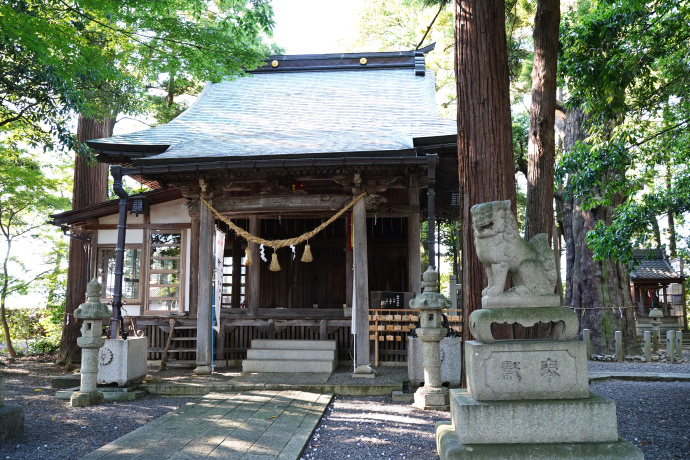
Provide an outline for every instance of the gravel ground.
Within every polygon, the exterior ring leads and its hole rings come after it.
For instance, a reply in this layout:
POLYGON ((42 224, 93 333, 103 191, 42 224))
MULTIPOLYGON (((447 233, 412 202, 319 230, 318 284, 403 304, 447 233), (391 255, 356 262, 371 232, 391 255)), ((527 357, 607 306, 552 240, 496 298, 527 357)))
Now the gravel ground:
POLYGON ((50 378, 62 374, 65 370, 53 365, 51 358, 39 359, 23 358, 3 369, 6 374, 6 385, 5 404, 19 405, 24 408, 25 418, 25 429, 23 435, 0 442, 0 459, 15 459, 74 460, 169 412, 185 404, 194 398, 175 398, 146 395, 135 401, 105 403, 101 405, 81 408, 72 408, 67 401, 57 400, 50 384, 50 378))
MULTIPOLYGON (((25 435, 0 442, 0 459, 76 459, 170 411, 194 399, 162 397, 148 395, 136 401, 111 403, 85 408, 72 408, 67 402, 54 399, 54 391, 50 386, 50 378, 65 372, 48 359, 24 358, 6 367, 6 404, 16 404, 25 408, 25 435)), ((338 397, 333 399, 301 458, 337 460, 349 458, 420 459, 437 458, 433 425, 438 421, 449 419, 450 413, 416 410, 407 403, 393 403, 390 397, 338 397)), ((641 447, 647 460, 690 459, 690 382, 633 382, 610 380, 591 384, 592 390, 616 401, 620 436, 641 447)), ((590 371, 690 373, 690 364, 589 362, 590 371)), ((180 373, 187 379, 188 370, 180 373)))

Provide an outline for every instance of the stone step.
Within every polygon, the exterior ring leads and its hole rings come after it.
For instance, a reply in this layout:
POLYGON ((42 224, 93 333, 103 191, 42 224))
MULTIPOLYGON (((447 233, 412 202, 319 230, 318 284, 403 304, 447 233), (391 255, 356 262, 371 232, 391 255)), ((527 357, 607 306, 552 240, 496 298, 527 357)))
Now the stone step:
POLYGON ((336 350, 292 349, 256 349, 252 348, 247 350, 247 359, 266 360, 270 359, 279 360, 302 360, 306 359, 311 360, 326 360, 331 361, 337 358, 336 350))
POLYGON ((242 372, 249 372, 286 373, 332 373, 335 369, 337 365, 334 360, 311 360, 307 361, 303 359, 299 360, 264 360, 246 359, 242 361, 242 372))
POLYGON ((251 349, 285 349, 312 350, 336 350, 337 346, 335 341, 317 340, 282 340, 260 339, 254 339, 251 343, 251 349))

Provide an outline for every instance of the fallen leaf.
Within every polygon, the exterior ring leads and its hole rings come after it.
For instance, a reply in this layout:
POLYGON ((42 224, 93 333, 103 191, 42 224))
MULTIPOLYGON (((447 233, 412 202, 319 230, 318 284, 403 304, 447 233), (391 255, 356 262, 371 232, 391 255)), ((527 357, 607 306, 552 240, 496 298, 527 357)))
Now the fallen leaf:
POLYGON ((39 392, 43 390, 41 389, 35 389, 32 391, 37 392, 39 392))

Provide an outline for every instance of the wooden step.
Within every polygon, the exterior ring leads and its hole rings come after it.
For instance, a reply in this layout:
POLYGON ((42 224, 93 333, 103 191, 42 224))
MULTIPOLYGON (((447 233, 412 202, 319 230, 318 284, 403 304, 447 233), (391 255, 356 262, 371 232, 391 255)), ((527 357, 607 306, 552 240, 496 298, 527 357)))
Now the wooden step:
POLYGON ((196 352, 196 348, 172 348, 168 350, 169 355, 171 353, 175 353, 196 352))

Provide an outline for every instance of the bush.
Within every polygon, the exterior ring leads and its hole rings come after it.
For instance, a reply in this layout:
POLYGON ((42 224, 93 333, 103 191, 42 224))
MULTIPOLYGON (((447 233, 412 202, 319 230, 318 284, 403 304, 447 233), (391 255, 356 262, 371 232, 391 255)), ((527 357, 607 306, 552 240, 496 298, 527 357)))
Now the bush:
MULTIPOLYGON (((23 341, 28 341, 28 350, 29 354, 54 353, 59 349, 62 329, 62 323, 55 320, 57 316, 51 309, 31 308, 7 309, 7 318, 10 329, 10 334, 13 344, 23 341)), ((16 351, 19 356, 21 351, 18 347, 16 351)))

